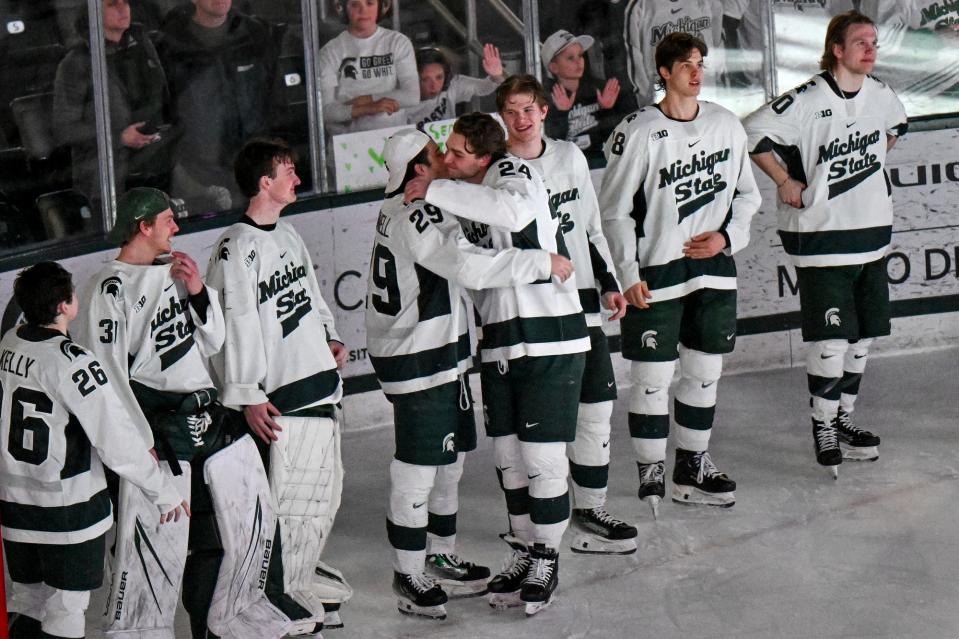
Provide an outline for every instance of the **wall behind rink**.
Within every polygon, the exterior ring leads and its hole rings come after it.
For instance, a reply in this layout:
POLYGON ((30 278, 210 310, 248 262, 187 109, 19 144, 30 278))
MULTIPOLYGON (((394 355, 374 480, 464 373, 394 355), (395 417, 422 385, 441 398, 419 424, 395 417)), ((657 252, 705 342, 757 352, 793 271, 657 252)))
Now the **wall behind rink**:
MULTIPOLYGON (((876 351, 894 352, 959 344, 959 150, 959 130, 914 133, 902 139, 890 155, 889 172, 896 208, 892 247, 887 260, 894 314, 893 335, 877 343, 876 351)), ((798 301, 794 270, 788 263, 775 230, 774 186, 763 176, 759 176, 764 202, 753 222, 751 244, 736 258, 739 266, 739 330, 736 352, 727 359, 727 371, 799 365, 802 361, 801 340, 798 333, 798 301)), ((365 347, 364 302, 370 255, 379 201, 289 215, 284 218, 301 232, 313 256, 324 297, 337 316, 337 326, 351 353, 344 373, 349 393, 376 388, 365 347)), ((99 266, 115 257, 115 249, 62 260, 65 267, 72 271, 82 295, 99 266)), ((222 228, 180 235, 173 244, 204 264, 222 228)), ((17 319, 17 312, 9 303, 16 271, 0 272, 0 308, 4 308, 3 329, 9 328, 17 319)), ((592 171, 598 189, 602 180, 602 168, 592 171)), ((612 336, 619 332, 615 323, 606 327, 612 336)))

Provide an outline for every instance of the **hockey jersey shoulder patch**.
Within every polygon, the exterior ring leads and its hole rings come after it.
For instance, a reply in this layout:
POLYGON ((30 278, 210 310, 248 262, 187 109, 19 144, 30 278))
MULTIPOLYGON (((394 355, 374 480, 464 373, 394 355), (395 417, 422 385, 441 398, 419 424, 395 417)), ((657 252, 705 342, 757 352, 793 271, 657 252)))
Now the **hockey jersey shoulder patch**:
POLYGON ((62 354, 71 362, 88 355, 87 351, 68 338, 61 340, 59 347, 62 354))
POLYGON ((115 299, 122 299, 123 280, 117 275, 111 275, 103 280, 100 284, 100 293, 105 296, 111 296, 115 299))

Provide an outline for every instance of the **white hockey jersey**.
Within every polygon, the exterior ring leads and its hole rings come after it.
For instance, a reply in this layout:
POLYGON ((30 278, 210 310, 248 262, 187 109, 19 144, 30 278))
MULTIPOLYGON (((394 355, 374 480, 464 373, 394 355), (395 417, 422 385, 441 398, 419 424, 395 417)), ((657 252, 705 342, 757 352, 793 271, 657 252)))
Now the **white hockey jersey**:
POLYGON ((411 124, 422 130, 427 123, 442 120, 456 118, 456 104, 470 100, 475 96, 485 96, 496 90, 498 84, 490 78, 477 78, 456 74, 452 78, 448 87, 433 98, 424 99, 418 105, 405 109, 407 123, 411 124))
POLYGON ((211 255, 207 275, 208 284, 219 291, 226 324, 226 337, 223 349, 212 360, 221 402, 235 408, 271 401, 283 414, 290 414, 304 408, 338 403, 342 395, 342 384, 327 340, 339 340, 334 328, 333 316, 322 297, 308 249, 295 229, 280 219, 275 225, 260 226, 245 216, 221 235, 211 255))
POLYGON ((323 103, 323 115, 332 135, 353 131, 362 131, 401 125, 406 122, 402 111, 392 114, 382 113, 353 119, 352 107, 348 102, 359 96, 370 95, 374 101, 384 97, 393 98, 403 108, 416 106, 419 102, 419 81, 412 44, 406 35, 379 26, 370 38, 357 38, 345 30, 321 48, 319 55, 320 86, 323 103))
POLYGON ((853 95, 843 93, 828 73, 824 72, 755 111, 744 120, 752 153, 774 151, 782 158, 791 177, 808 185, 802 196, 804 206, 800 211, 779 201, 779 232, 785 250, 797 266, 830 266, 869 263, 884 256, 891 238, 892 212, 891 186, 885 173, 887 137, 905 133, 907 122, 905 111, 895 92, 879 80, 867 76, 860 91, 853 95))
POLYGON ((112 510, 104 476, 103 463, 143 490, 148 499, 158 506, 158 516, 177 507, 182 499, 148 452, 150 445, 128 426, 132 418, 117 395, 111 379, 98 360, 64 334, 52 329, 23 325, 7 332, 0 343, 0 442, 0 517, 4 539, 21 542, 49 544, 74 544, 94 539, 112 526, 112 510))
MULTIPOLYGON (((551 215, 546 188, 538 172, 525 161, 513 156, 507 156, 491 163, 481 184, 477 185, 457 180, 437 180, 432 182, 426 194, 426 201, 461 218, 465 236, 469 241, 482 247, 500 250, 511 248, 538 249, 568 255, 556 218, 551 215)), ((514 359, 525 356, 548 356, 589 351, 590 344, 574 278, 561 282, 554 278, 545 278, 529 284, 473 292, 473 298, 482 322, 481 358, 484 362, 514 359)))
POLYGON ((205 363, 222 347, 225 328, 217 292, 208 288, 209 304, 203 319, 190 302, 185 286, 171 277, 169 264, 142 266, 114 260, 105 265, 94 277, 82 308, 85 319, 83 332, 78 336, 108 369, 112 378, 134 380, 153 389, 177 393, 187 393, 214 386, 205 363))
POLYGON ((655 97, 654 84, 658 78, 655 66, 655 49, 659 42, 669 33, 684 32, 696 36, 703 40, 709 49, 706 64, 704 83, 707 87, 717 87, 724 68, 724 56, 722 46, 722 3, 718 0, 630 0, 625 12, 624 39, 627 50, 628 72, 636 95, 637 103, 641 106, 652 103, 655 97))
POLYGON ((761 201, 747 152, 746 135, 736 115, 714 103, 700 101, 697 117, 689 122, 670 119, 656 106, 644 107, 622 121, 607 141, 604 150, 608 162, 599 199, 603 227, 624 291, 641 281, 646 281, 655 302, 677 298, 703 288, 736 289, 736 270, 732 255, 748 245, 750 222, 761 201), (727 247, 711 259, 693 259, 683 256, 683 243, 698 234, 718 230, 727 237, 727 247))
POLYGON ((538 158, 527 160, 541 175, 547 188, 552 214, 557 218, 574 267, 574 273, 580 301, 588 326, 602 326, 601 294, 620 289, 615 277, 608 244, 602 230, 599 207, 587 160, 577 145, 572 142, 544 138, 544 151, 538 158))
POLYGON ((370 266, 366 312, 367 349, 381 386, 387 394, 411 393, 454 381, 471 366, 471 346, 468 331, 468 316, 461 290, 511 286, 549 278, 552 263, 547 251, 509 249, 499 252, 477 248, 466 239, 456 218, 421 200, 405 205, 401 193, 385 201, 379 215, 370 266))

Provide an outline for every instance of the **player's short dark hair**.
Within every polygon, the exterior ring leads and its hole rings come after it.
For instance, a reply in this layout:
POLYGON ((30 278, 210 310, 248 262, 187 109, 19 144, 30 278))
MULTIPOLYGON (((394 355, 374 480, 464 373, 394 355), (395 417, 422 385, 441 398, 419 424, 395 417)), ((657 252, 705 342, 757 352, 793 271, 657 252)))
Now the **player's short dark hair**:
POLYGON ((708 47, 702 39, 691 34, 683 32, 674 32, 665 36, 656 46, 654 57, 657 77, 656 86, 661 89, 665 87, 664 81, 659 70, 664 67, 671 70, 675 62, 688 60, 694 49, 698 50, 704 59, 708 54, 708 47))
POLYGON ((236 157, 234 164, 234 175, 241 192, 245 197, 252 198, 259 193, 259 179, 265 176, 275 178, 277 166, 287 162, 295 164, 298 158, 296 152, 283 140, 276 138, 254 138, 245 144, 236 157))
POLYGON ((536 104, 541 107, 548 105, 546 94, 542 85, 533 75, 512 75, 508 77, 497 87, 495 95, 498 112, 502 112, 509 98, 514 95, 521 94, 525 94, 532 95, 536 104))
POLYGON ((875 22, 867 16, 857 11, 847 11, 833 17, 828 24, 825 37, 823 54, 820 60, 819 65, 821 70, 832 71, 838 63, 833 51, 834 45, 844 46, 846 35, 850 27, 860 24, 866 24, 876 27, 875 22))
POLYGON ((429 64, 438 64, 443 68, 444 76, 443 90, 448 89, 453 75, 451 64, 446 55, 439 49, 435 47, 426 47, 415 50, 415 58, 418 72, 422 72, 423 68, 429 64))
POLYGON ((430 144, 426 144, 423 148, 415 157, 408 162, 406 172, 400 185, 395 191, 385 194, 385 198, 390 198, 399 193, 403 192, 409 181, 416 177, 415 169, 416 165, 429 165, 430 144))
POLYGON ((18 274, 14 283, 14 299, 21 309, 28 324, 42 326, 52 324, 58 314, 57 308, 61 302, 71 303, 74 292, 72 275, 59 264, 52 261, 43 261, 23 270, 18 274))
POLYGON ((478 157, 488 155, 492 156, 493 163, 505 155, 507 147, 506 137, 502 127, 496 120, 486 113, 474 112, 463 115, 456 120, 453 127, 453 132, 461 135, 465 138, 467 151, 478 157))

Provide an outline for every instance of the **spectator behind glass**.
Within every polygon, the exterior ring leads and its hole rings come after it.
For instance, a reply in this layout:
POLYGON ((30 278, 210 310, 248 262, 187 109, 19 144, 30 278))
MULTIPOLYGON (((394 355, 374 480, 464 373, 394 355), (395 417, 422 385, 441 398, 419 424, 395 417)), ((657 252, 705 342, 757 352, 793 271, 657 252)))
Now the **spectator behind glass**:
MULTIPOLYGON (((166 78, 154 46, 138 24, 131 24, 131 9, 127 0, 103 0, 103 17, 116 190, 122 192, 131 185, 151 185, 162 189, 168 181, 172 163, 171 150, 176 136, 167 124, 170 104, 166 78)), ((56 136, 71 146, 74 185, 96 205, 101 201, 100 192, 91 59, 88 41, 84 39, 73 46, 58 66, 54 87, 53 125, 56 136)), ((80 35, 89 32, 85 14, 76 25, 80 35)))
POLYGON ((390 0, 337 0, 336 6, 348 28, 322 47, 319 56, 320 80, 324 118, 330 133, 334 135, 352 131, 362 131, 406 124, 405 116, 398 112, 404 108, 417 106, 419 99, 419 87, 413 48, 409 39, 401 33, 378 26, 377 22, 387 14, 391 5, 390 0))
POLYGON ((620 90, 619 80, 613 78, 602 84, 585 74, 586 63, 584 53, 595 43, 591 36, 574 36, 566 30, 559 30, 548 37, 542 46, 541 57, 550 77, 545 86, 551 104, 545 122, 546 135, 558 139, 572 141, 581 149, 599 151, 608 135, 620 120, 621 114, 614 108, 618 99, 620 90))
POLYGON ((169 12, 163 26, 160 54, 169 79, 177 121, 184 129, 177 151, 177 163, 174 168, 171 195, 184 199, 189 210, 194 213, 240 206, 243 200, 233 178, 233 159, 246 140, 267 131, 270 123, 270 108, 279 93, 275 90, 277 57, 269 26, 260 19, 232 11, 232 0, 195 0, 169 12))
POLYGON ((489 77, 481 79, 453 73, 449 60, 441 50, 436 48, 424 48, 416 51, 416 63, 419 75, 420 103, 416 106, 405 110, 407 123, 413 124, 421 130, 427 122, 455 118, 455 104, 469 100, 476 96, 484 96, 492 93, 504 78, 503 69, 498 48, 490 44, 484 44, 483 67, 489 77))

